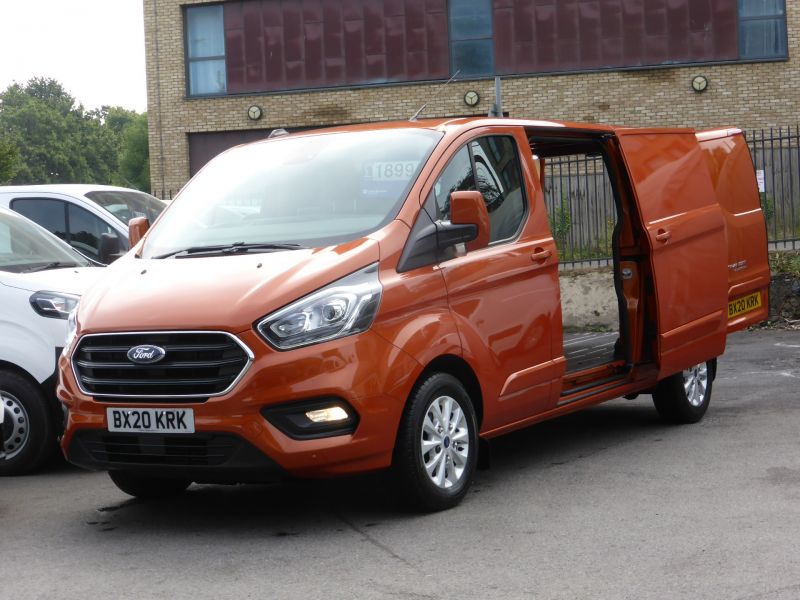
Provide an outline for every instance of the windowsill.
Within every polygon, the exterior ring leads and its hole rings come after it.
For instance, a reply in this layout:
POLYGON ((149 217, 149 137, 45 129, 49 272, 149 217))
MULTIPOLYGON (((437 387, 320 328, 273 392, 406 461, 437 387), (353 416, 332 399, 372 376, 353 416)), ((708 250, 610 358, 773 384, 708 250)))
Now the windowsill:
MULTIPOLYGON (((730 66, 765 63, 789 62, 789 55, 782 57, 742 59, 733 61, 721 61, 701 62, 665 63, 654 65, 641 65, 626 67, 602 67, 589 69, 550 71, 527 73, 502 74, 496 75, 502 79, 511 79, 575 75, 597 73, 642 71, 687 68, 698 68, 716 66, 730 66)), ((218 94, 194 95, 185 95, 183 99, 187 101, 208 99, 289 95, 301 93, 320 93, 364 89, 370 89, 388 87, 429 85, 446 83, 446 79, 404 81, 307 88, 296 88, 284 90, 243 92, 218 94)), ((474 76, 456 78, 453 83, 494 80, 495 75, 474 76)))

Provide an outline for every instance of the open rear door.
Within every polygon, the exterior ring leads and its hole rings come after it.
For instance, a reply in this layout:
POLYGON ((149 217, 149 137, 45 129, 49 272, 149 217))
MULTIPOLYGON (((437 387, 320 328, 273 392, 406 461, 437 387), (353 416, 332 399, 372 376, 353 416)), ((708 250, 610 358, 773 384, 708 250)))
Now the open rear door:
POLYGON ((723 218, 697 138, 691 130, 630 130, 618 132, 621 149, 633 186, 634 195, 651 250, 651 264, 654 277, 658 334, 659 379, 722 354, 725 349, 727 317, 727 251, 723 218))

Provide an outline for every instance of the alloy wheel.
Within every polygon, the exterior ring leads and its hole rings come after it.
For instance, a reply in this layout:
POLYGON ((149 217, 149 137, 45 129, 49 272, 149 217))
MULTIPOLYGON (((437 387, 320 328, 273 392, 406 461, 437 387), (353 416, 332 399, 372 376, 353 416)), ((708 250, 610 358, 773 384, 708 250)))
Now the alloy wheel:
POLYGON ((706 363, 701 363, 683 371, 684 390, 688 401, 692 406, 697 407, 701 406, 705 401, 708 384, 708 369, 706 363))
POLYGON ((457 401, 449 396, 439 396, 433 400, 426 410, 420 438, 420 446, 423 464, 429 478, 439 488, 448 489, 458 484, 464 474, 468 463, 470 448, 468 423, 466 415, 457 401))

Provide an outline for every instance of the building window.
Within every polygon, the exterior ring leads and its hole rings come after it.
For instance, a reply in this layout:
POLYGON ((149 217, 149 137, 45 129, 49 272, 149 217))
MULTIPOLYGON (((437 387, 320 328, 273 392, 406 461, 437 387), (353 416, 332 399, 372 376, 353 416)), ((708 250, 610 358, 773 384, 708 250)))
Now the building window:
POLYGON ((217 95, 226 93, 225 41, 222 5, 210 5, 212 6, 186 7, 185 19, 188 91, 189 96, 217 95))
POLYGON ((744 60, 753 59, 786 58, 788 54, 787 49, 787 29, 784 0, 738 0, 740 58, 744 60))
POLYGON ((494 75, 492 8, 492 0, 449 0, 448 6, 451 70, 453 74, 460 70, 459 77, 494 75))

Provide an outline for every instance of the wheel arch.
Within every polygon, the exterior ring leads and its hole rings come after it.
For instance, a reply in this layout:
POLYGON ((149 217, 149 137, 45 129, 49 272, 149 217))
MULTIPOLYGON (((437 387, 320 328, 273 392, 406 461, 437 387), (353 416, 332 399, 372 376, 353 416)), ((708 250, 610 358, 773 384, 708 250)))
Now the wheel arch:
POLYGON ((483 396, 478 378, 471 366, 461 357, 449 354, 445 354, 435 358, 428 363, 416 379, 411 393, 406 401, 406 405, 417 388, 427 377, 438 372, 447 373, 458 379, 465 387, 473 403, 479 431, 482 424, 484 415, 483 396))
POLYGON ((38 386, 43 385, 37 381, 33 374, 16 364, 11 362, 0 359, 0 371, 10 371, 24 377, 29 380, 33 383, 38 386))

